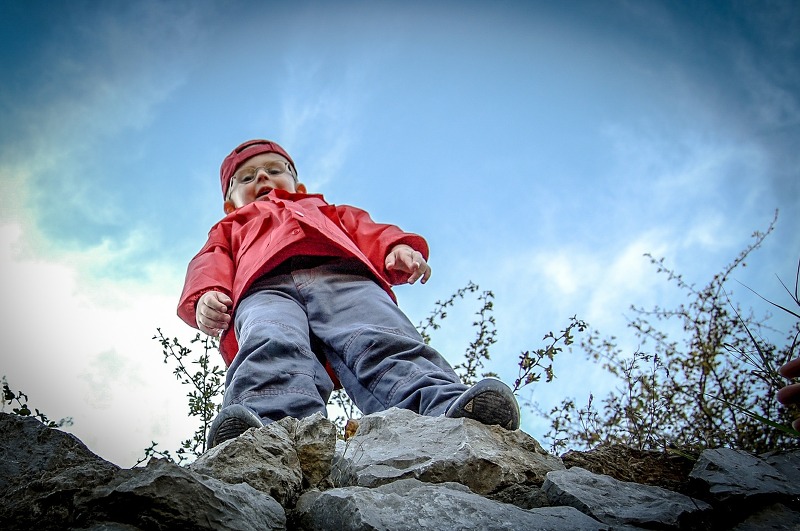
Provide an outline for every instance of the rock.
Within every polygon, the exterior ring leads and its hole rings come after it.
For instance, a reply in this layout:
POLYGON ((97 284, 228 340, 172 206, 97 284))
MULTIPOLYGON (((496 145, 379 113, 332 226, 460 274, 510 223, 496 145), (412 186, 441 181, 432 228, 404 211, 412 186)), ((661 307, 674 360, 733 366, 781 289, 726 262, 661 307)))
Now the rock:
POLYGON ((356 433, 347 441, 336 440, 333 424, 318 415, 303 420, 285 419, 226 442, 184 467, 164 460, 151 460, 145 468, 121 469, 93 454, 74 436, 46 427, 36 420, 0 413, 0 527, 3 531, 21 529, 61 529, 103 531, 130 531, 152 529, 284 529, 444 529, 713 529, 779 529, 800 527, 798 451, 756 456, 724 449, 706 451, 687 478, 684 463, 669 456, 622 447, 602 447, 588 452, 564 454, 567 464, 585 463, 601 475, 573 465, 568 471, 557 457, 547 454, 533 438, 521 431, 510 432, 469 420, 423 417, 404 410, 391 410, 361 418, 356 433), (674 491, 655 486, 660 476, 674 491), (680 494, 696 490, 698 497, 680 494))
POLYGON ((515 484, 508 487, 489 496, 493 500, 504 503, 511 503, 523 509, 531 509, 550 506, 546 493, 540 488, 530 488, 532 486, 515 484))
POLYGON ((337 437, 336 426, 319 412, 310 417, 299 420, 288 417, 279 421, 287 430, 293 438, 295 448, 302 470, 304 488, 313 488, 319 486, 321 482, 329 476, 333 462, 337 437))
POLYGON ((748 453, 727 448, 703 451, 689 477, 700 480, 708 485, 710 495, 715 499, 730 504, 745 502, 755 502, 754 498, 769 499, 772 503, 791 496, 796 489, 779 470, 748 453))
POLYGON ((613 445, 601 445, 587 452, 570 451, 560 456, 566 468, 579 467, 594 473, 610 476, 617 480, 657 486, 692 496, 697 494, 689 481, 689 475, 695 462, 682 455, 664 452, 643 450, 619 444, 613 445))
POLYGON ((467 486, 475 493, 486 496, 499 495, 511 487, 516 486, 524 504, 530 497, 528 492, 539 488, 544 481, 547 472, 564 468, 560 460, 544 451, 537 441, 522 431, 509 431, 496 426, 485 426, 470 419, 420 416, 409 411, 394 408, 362 418, 356 435, 347 441, 343 455, 335 463, 331 474, 334 486, 376 487, 401 479, 413 478, 430 483, 456 482, 467 486))
POLYGON ((79 529, 75 528, 71 528, 71 531, 141 531, 140 528, 133 526, 111 522, 103 522, 101 523, 96 523, 92 524, 88 527, 84 527, 79 529))
POLYGON ((800 529, 800 512, 794 511, 782 504, 774 504, 759 511, 752 515, 743 522, 733 527, 733 531, 764 531, 772 529, 777 530, 800 529))
POLYGON ((0 506, 0 529, 61 529, 74 511, 73 497, 77 494, 108 482, 120 468, 102 459, 92 452, 79 440, 72 435, 56 429, 49 429, 33 417, 23 417, 1 413, 0 418, 0 495, 2 499, 0 506))
POLYGON ((473 493, 465 486, 455 483, 430 484, 414 479, 402 479, 374 488, 356 487, 344 487, 321 492, 308 492, 301 497, 297 505, 295 527, 302 530, 329 530, 333 531, 390 529, 399 531, 429 529, 466 530, 481 529, 504 530, 540 530, 551 529, 592 530, 610 528, 571 508, 560 507, 526 511, 513 505, 496 502, 473 493))
MULTIPOLYGON (((235 530, 285 529, 285 512, 277 501, 245 483, 229 484, 210 477, 204 476, 165 460, 151 459, 146 467, 120 471, 112 481, 89 492, 82 492, 75 498, 75 525, 97 529, 99 525, 125 524, 143 529, 184 529, 209 530, 224 529, 235 530)), ((121 529, 117 525, 105 529, 121 529)))
POLYGON ((239 483, 244 482, 276 499, 282 506, 293 506, 301 491, 303 474, 298 456, 294 446, 294 439, 281 423, 272 423, 260 429, 251 428, 237 438, 229 440, 209 450, 188 466, 193 471, 210 476, 228 483, 239 483))
POLYGON ((549 472, 543 487, 552 505, 566 505, 571 506, 598 520, 614 526, 631 526, 666 529, 692 528, 701 525, 704 519, 708 519, 711 508, 710 504, 658 487, 620 481, 605 475, 598 475, 578 467, 574 467, 567 470, 549 472))
POLYGON ((800 496, 800 450, 782 452, 772 452, 760 457, 768 464, 780 472, 789 482, 789 488, 794 496, 800 496))

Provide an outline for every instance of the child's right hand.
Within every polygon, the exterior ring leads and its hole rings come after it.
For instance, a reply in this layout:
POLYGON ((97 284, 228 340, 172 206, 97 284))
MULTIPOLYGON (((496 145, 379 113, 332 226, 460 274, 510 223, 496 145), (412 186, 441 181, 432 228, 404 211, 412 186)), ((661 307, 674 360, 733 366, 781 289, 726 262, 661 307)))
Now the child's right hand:
POLYGON ((218 291, 210 291, 203 294, 198 301, 196 308, 196 321, 199 329, 206 334, 211 336, 218 337, 228 328, 232 317, 227 313, 234 303, 226 294, 218 291))

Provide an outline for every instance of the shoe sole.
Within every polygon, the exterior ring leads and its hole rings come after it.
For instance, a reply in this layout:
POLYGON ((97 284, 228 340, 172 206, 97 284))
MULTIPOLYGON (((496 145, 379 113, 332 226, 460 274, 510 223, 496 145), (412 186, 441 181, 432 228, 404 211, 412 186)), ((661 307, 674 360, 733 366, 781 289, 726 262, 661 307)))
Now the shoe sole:
POLYGON ((237 418, 230 418, 222 422, 219 427, 212 443, 211 447, 217 446, 221 443, 239 436, 249 429, 255 427, 237 418))
POLYGON ((235 438, 242 434, 250 428, 263 426, 263 422, 250 410, 243 406, 238 404, 234 404, 223 409, 218 415, 212 424, 209 431, 207 448, 211 449, 225 441, 235 438))
POLYGON ((464 396, 460 397, 454 405, 454 410, 445 415, 451 418, 469 418, 488 425, 497 425, 512 431, 518 429, 519 425, 518 407, 511 391, 501 382, 488 381, 480 388, 467 390, 464 396), (472 397, 468 395, 473 391, 472 397), (463 405, 458 403, 464 401, 463 405))

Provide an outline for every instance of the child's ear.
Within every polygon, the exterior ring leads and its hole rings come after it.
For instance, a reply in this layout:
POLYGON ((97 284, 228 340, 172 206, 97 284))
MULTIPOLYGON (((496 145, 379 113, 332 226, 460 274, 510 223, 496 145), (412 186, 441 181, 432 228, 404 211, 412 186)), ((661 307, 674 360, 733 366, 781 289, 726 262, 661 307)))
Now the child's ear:
POLYGON ((303 193, 303 194, 307 193, 307 191, 305 185, 301 183, 297 183, 296 186, 296 193, 303 193))
POLYGON ((235 210, 236 208, 232 200, 226 200, 224 204, 224 210, 227 216, 227 214, 229 214, 235 210))

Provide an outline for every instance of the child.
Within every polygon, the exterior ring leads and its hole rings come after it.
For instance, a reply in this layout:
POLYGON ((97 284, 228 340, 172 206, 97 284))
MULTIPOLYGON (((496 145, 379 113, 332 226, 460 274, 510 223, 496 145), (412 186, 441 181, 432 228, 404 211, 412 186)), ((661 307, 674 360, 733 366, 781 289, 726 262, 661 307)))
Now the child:
POLYGON ((397 406, 430 416, 466 417, 512 430, 519 428, 519 408, 511 390, 499 380, 487 379, 468 389, 441 355, 425 343, 416 329, 399 309, 390 286, 429 280, 428 248, 424 238, 390 225, 375 223, 365 211, 349 206, 328 205, 320 194, 309 194, 298 180, 294 162, 283 148, 271 141, 253 139, 238 146, 223 161, 220 174, 226 216, 211 229, 207 243, 189 265, 177 314, 187 323, 210 335, 221 336, 220 349, 228 369, 223 407, 209 431, 209 447, 286 416, 301 418, 320 412, 327 416, 326 403, 338 382, 365 415, 397 406))

